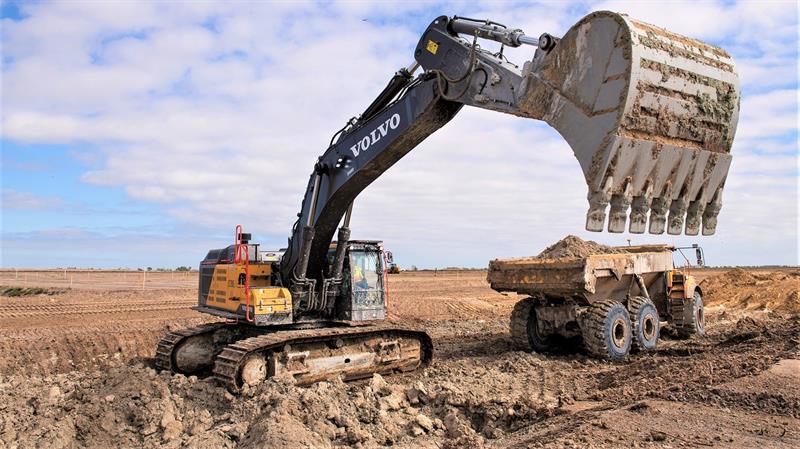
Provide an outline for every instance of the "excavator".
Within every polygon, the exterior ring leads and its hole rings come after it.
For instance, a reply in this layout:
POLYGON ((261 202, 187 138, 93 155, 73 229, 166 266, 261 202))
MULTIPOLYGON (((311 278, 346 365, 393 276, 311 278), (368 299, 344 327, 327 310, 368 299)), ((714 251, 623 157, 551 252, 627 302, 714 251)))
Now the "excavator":
POLYGON ((547 122, 567 141, 579 163, 588 187, 586 230, 620 232, 664 234, 712 235, 716 229, 739 111, 739 82, 732 58, 720 48, 611 12, 599 11, 582 18, 560 38, 546 33, 537 37, 493 21, 454 16, 435 17, 415 47, 413 64, 397 71, 371 104, 334 134, 326 151, 316 160, 286 249, 266 252, 237 226, 234 245, 210 251, 200 265, 198 310, 226 320, 168 333, 157 345, 155 362, 158 368, 184 374, 210 374, 233 392, 253 387, 275 375, 304 385, 337 375, 348 381, 381 373, 414 370, 432 361, 432 339, 423 331, 386 324, 387 284, 385 253, 381 241, 351 240, 349 226, 356 196, 435 131, 446 125, 465 105, 547 122), (534 56, 520 67, 503 54, 508 48, 528 47, 534 56), (486 50, 479 44, 486 40, 499 43, 499 51, 486 50))

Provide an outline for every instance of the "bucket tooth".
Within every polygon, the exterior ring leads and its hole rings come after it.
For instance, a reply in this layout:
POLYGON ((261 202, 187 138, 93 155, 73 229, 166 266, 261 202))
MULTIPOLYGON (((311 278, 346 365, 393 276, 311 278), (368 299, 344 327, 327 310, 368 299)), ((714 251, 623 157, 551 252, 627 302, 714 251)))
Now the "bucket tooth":
POLYGON ((617 193, 612 195, 610 202, 610 206, 608 227, 608 231, 614 233, 620 233, 624 232, 627 219, 628 210, 631 204, 632 197, 630 193, 631 189, 629 182, 623 193, 617 193))
POLYGON ((602 232, 604 226, 606 215, 605 209, 606 209, 606 204, 600 204, 592 205, 590 202, 590 207, 587 213, 586 218, 586 224, 585 229, 589 231, 596 232, 602 232))
MULTIPOLYGON (((739 115, 739 80, 733 59, 723 49, 608 11, 590 13, 579 21, 548 51, 538 50, 533 60, 525 63, 515 114, 545 121, 559 132, 569 144, 582 169, 589 193, 586 230, 602 231, 607 206, 610 202, 608 232, 622 232, 626 220, 621 214, 627 207, 623 200, 630 184, 632 198, 658 196, 663 199, 653 205, 649 220, 649 232, 659 234, 667 230, 673 235, 683 232, 689 200, 700 202, 693 207, 686 230, 691 235, 698 228, 696 218, 700 213, 704 235, 714 234, 718 208, 706 205, 708 194, 723 186, 731 163, 731 151, 739 115), (686 198, 673 205, 683 213, 667 212, 677 196, 667 187, 670 183, 680 187, 686 198), (609 177, 616 180, 606 201, 596 197, 609 177), (652 184, 652 196, 645 192, 652 184)), ((630 232, 643 232, 647 200, 636 200, 630 215, 630 232)))
POLYGON ((699 199, 694 201, 690 202, 686 215, 685 234, 687 235, 694 236, 698 235, 701 225, 701 220, 705 207, 702 201, 699 199))
POLYGON ((671 235, 680 235, 683 229, 685 216, 688 206, 688 201, 684 196, 680 196, 672 201, 669 212, 668 227, 667 232, 671 235))
POLYGON ((615 194, 612 198, 609 212, 608 231, 612 233, 620 233, 624 232, 627 219, 627 212, 628 206, 623 203, 623 195, 615 194))
POLYGON ((703 213, 702 226, 703 230, 702 231, 703 235, 712 235, 715 233, 717 222, 717 218, 722 206, 721 200, 722 188, 720 187, 716 192, 711 202, 708 203, 703 213))
POLYGON ((665 199, 661 198, 654 198, 652 202, 652 207, 650 212, 649 233, 654 234, 663 234, 665 230, 667 214, 667 203, 665 199))
POLYGON ((589 207, 586 218, 586 230, 594 232, 602 232, 604 226, 606 215, 606 209, 610 202, 612 197, 611 190, 613 183, 613 179, 608 177, 602 190, 595 191, 588 197, 589 207))
POLYGON ((645 196, 637 196, 632 199, 629 226, 629 232, 637 234, 645 233, 647 221, 647 216, 650 206, 651 201, 645 196))

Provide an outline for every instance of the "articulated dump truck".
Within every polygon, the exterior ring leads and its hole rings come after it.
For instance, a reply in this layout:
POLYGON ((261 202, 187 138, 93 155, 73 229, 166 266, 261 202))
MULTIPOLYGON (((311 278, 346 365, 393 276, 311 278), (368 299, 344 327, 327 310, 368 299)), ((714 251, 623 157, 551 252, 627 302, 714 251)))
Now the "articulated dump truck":
MULTIPOLYGON (((632 19, 622 14, 602 11, 587 15, 560 38, 543 32, 537 37, 493 21, 443 16, 435 18, 424 31, 415 48, 411 64, 398 70, 368 107, 333 134, 325 151, 315 160, 287 246, 278 251, 265 251, 239 228, 232 246, 211 250, 202 262, 197 310, 228 321, 168 333, 157 345, 156 362, 158 368, 184 374, 211 374, 232 391, 258 386, 271 376, 287 376, 303 384, 334 376, 355 379, 378 373, 414 370, 431 362, 433 344, 426 332, 381 324, 386 315, 386 259, 380 241, 350 241, 350 221, 357 195, 467 106, 547 122, 565 139, 577 160, 588 188, 587 230, 637 233, 707 235, 715 233, 739 110, 738 78, 731 57, 722 49, 632 19), (518 65, 503 54, 505 47, 527 47, 530 57, 518 65), (489 50, 478 43, 489 40, 502 45, 499 51, 489 50)), ((608 280, 591 267, 604 261, 589 257, 586 267, 572 267, 563 275, 595 276, 568 293, 544 292, 545 308, 525 307, 543 316, 541 332, 564 328, 577 332, 583 322, 596 328, 603 323, 599 315, 617 317, 630 328, 628 311, 658 311, 676 321, 677 305, 659 305, 659 292, 642 289, 638 307, 627 302, 628 312, 612 300, 618 296, 599 297, 608 280)), ((608 273, 641 278, 651 287, 655 272, 668 272, 666 255, 641 253, 618 261, 638 268, 608 268, 608 273)), ((677 272, 671 277, 670 293, 685 283, 677 272)), ((613 357, 625 355, 630 340, 626 338, 613 357)), ((598 353, 612 343, 600 341, 592 343, 598 353)), ((273 198, 253 198, 253 202, 268 204, 273 198)))
POLYGON ((545 353, 561 350, 560 345, 580 337, 588 353, 596 357, 617 360, 625 359, 631 351, 655 351, 659 339, 662 321, 669 322, 682 337, 705 333, 702 292, 688 268, 676 269, 673 264, 673 248, 665 245, 642 245, 617 248, 624 252, 563 259, 522 258, 491 261, 487 277, 492 289, 501 292, 512 292, 529 296, 516 304, 512 313, 510 327, 514 345, 520 349, 545 353))

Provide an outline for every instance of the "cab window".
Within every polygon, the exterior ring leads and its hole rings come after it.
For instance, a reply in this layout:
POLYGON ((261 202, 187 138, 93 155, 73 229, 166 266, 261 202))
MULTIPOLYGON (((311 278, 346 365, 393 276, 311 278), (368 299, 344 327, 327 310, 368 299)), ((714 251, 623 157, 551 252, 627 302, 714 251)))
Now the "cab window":
POLYGON ((353 291, 381 290, 379 274, 381 269, 379 254, 374 252, 370 252, 350 251, 350 260, 351 280, 353 291))

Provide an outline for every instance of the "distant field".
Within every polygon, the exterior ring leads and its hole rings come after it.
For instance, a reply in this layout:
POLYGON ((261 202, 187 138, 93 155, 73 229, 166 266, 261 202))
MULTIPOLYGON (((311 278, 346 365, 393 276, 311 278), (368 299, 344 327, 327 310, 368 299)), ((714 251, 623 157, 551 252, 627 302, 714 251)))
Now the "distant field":
POLYGON ((187 272, 169 271, 165 272, 157 271, 119 270, 53 269, 12 269, 0 269, 0 285, 29 287, 27 286, 85 289, 124 290, 177 289, 196 288, 198 284, 198 275, 197 271, 187 272))
MULTIPOLYGON (((198 272, 158 271, 118 270, 64 269, 22 269, 6 268, 0 270, 0 285, 28 287, 46 287, 84 289, 127 290, 175 289, 196 288, 198 284, 198 272)), ((411 277, 435 277, 442 281, 457 280, 461 278, 485 277, 486 270, 459 270, 450 269, 444 270, 407 271, 397 275, 391 275, 389 282, 393 279, 411 277)))
MULTIPOLYGON (((23 269, 5 268, 0 270, 0 285, 8 286, 70 288, 77 289, 130 290, 153 290, 197 288, 198 282, 198 272, 160 271, 116 270, 56 269, 23 269)), ((425 278, 435 278, 439 281, 455 281, 481 278, 485 279, 486 270, 480 269, 446 270, 433 270, 405 271, 397 275, 390 275, 389 280, 390 290, 392 280, 407 279, 411 277, 418 279, 425 278)), ((701 281, 707 277, 727 272, 732 268, 708 268, 698 269, 694 268, 690 271, 701 281)), ((798 268, 776 268, 772 267, 758 268, 749 267, 747 271, 778 271, 795 270, 798 268)))

